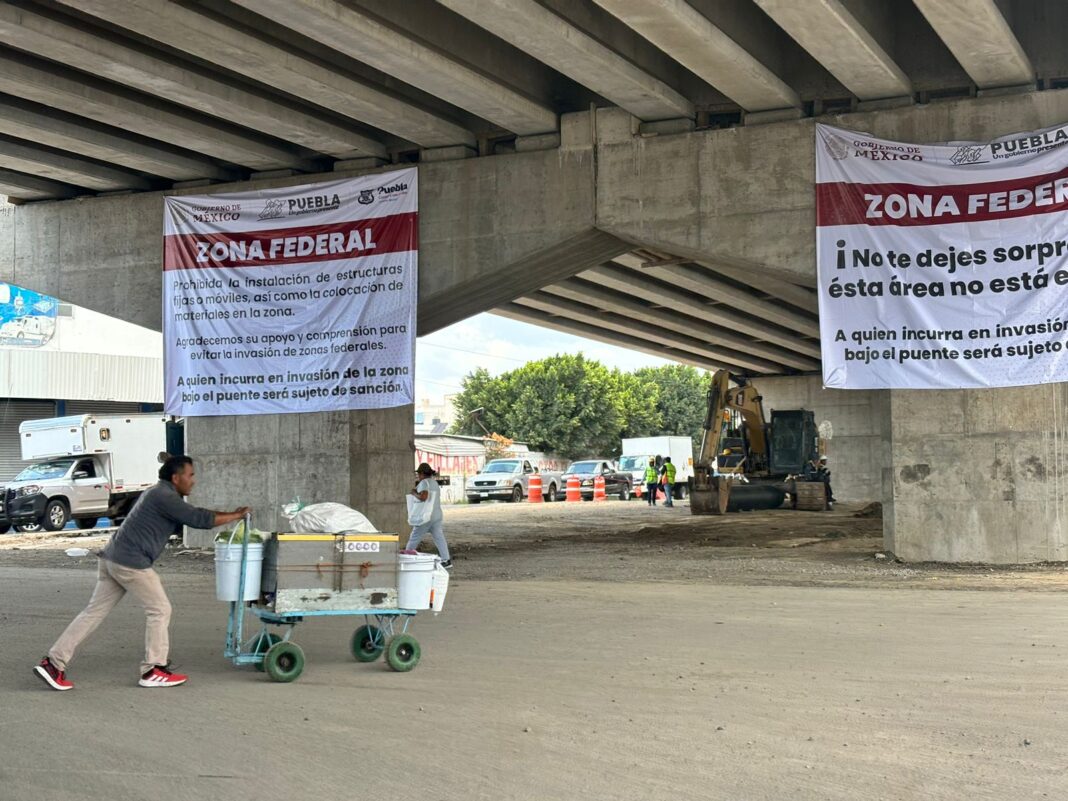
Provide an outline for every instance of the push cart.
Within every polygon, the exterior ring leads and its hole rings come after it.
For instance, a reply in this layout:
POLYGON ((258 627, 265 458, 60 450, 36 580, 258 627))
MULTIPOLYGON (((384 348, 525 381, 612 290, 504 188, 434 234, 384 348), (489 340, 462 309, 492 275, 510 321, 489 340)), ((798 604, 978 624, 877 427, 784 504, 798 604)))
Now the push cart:
MULTIPOLYGON (((419 610, 399 608, 362 608, 320 609, 312 608, 277 610, 264 603, 262 592, 256 601, 229 601, 229 615, 224 656, 237 665, 253 665, 275 682, 292 682, 300 676, 306 663, 303 649, 291 639, 295 626, 306 618, 329 616, 358 616, 364 618, 364 623, 355 629, 350 642, 351 655, 359 662, 373 662, 384 654, 386 663, 393 671, 404 672, 412 670, 419 662, 421 654, 419 643, 408 631, 410 623, 419 610), (245 640, 245 619, 250 612, 257 619, 259 630, 249 638, 245 640), (285 627, 281 634, 272 631, 270 627, 285 627)), ((237 599, 245 598, 247 565, 249 561, 250 519, 245 518, 245 533, 242 539, 237 599)), ((346 539, 364 542, 370 537, 346 537, 342 535, 273 535, 277 537, 304 540, 323 540, 339 538, 344 547, 346 539)), ((394 535, 375 535, 372 539, 397 541, 394 535)), ((317 572, 322 573, 322 565, 316 565, 317 572)), ((346 549, 340 547, 342 561, 346 549)), ((366 563, 354 567, 366 568, 366 563)), ((331 569, 342 566, 330 564, 331 569)))

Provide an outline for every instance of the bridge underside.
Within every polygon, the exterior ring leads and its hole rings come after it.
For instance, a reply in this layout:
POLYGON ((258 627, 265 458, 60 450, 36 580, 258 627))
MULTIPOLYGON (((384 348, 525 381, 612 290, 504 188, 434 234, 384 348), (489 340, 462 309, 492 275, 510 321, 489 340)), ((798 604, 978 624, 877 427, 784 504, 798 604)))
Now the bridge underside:
POLYGON ((0 192, 22 201, 180 187, 190 182, 228 182, 280 170, 313 174, 353 160, 363 165, 501 155, 541 147, 562 135, 562 116, 592 108, 619 108, 632 116, 643 134, 721 128, 1002 92, 1056 88, 1068 81, 1068 58, 1059 35, 1068 25, 1068 6, 1058 0, 738 0, 261 0, 6 0, 0 3, 0 192))

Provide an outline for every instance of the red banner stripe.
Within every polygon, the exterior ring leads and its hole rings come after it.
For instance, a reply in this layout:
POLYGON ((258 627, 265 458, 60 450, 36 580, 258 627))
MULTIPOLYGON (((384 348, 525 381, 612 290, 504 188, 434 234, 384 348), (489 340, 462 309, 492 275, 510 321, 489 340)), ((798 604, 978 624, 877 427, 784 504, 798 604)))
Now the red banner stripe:
POLYGON ((993 182, 938 186, 891 183, 870 184, 838 182, 820 183, 816 185, 817 226, 858 225, 921 226, 996 220, 1062 212, 1068 209, 1068 167, 1054 173, 993 182))
POLYGON ((228 232, 222 231, 164 236, 164 271, 227 267, 251 267, 315 262, 418 250, 418 214, 412 212, 364 220, 251 232, 228 232))

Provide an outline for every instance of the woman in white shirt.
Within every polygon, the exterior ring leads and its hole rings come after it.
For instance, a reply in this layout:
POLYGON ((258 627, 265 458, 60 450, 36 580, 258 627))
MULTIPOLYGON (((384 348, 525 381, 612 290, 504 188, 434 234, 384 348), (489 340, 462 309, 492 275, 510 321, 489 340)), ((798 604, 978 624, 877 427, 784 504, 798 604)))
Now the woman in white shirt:
POLYGON ((443 515, 440 502, 440 487, 434 477, 436 473, 428 463, 420 463, 415 472, 420 480, 411 492, 419 501, 432 504, 432 511, 429 521, 413 528, 406 549, 415 551, 428 532, 431 534, 444 568, 451 568, 452 562, 443 530, 443 515))

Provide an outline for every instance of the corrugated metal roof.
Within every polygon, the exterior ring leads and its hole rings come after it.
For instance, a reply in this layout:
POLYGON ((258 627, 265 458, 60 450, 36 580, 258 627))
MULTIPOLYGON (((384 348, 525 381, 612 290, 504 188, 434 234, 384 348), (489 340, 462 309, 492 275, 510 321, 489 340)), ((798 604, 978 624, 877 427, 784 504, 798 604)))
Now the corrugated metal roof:
POLYGON ((157 403, 163 402, 163 358, 108 355, 96 353, 75 353, 51 350, 23 348, 0 349, 0 397, 23 398, 50 398, 157 403))
POLYGON ((482 441, 476 438, 445 435, 415 435, 415 449, 443 456, 483 456, 485 452, 485 447, 482 441))

